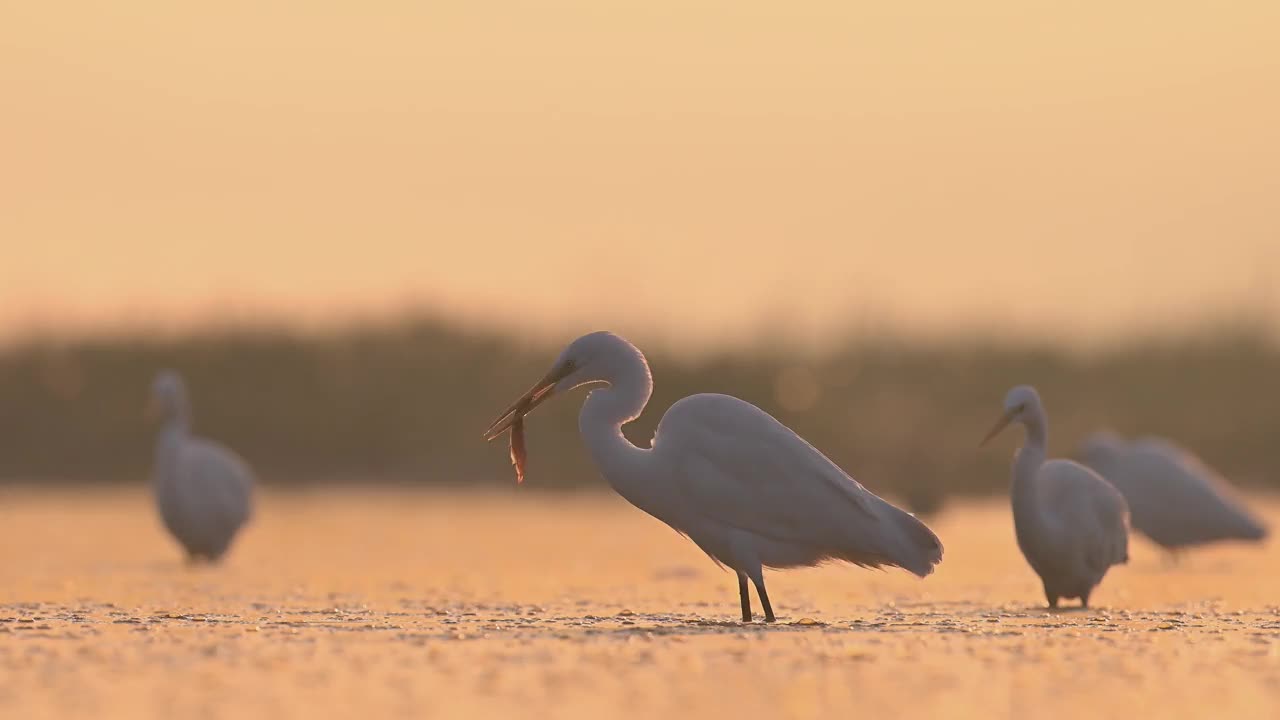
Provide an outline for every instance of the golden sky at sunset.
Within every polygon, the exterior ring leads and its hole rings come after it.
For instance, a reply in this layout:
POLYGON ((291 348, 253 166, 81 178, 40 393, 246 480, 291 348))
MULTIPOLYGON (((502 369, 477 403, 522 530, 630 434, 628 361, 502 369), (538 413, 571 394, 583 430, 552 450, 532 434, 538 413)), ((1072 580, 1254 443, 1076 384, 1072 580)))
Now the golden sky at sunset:
POLYGON ((0 20, 0 332, 269 316, 322 323, 425 307, 497 324, 564 331, 606 327, 716 340, 746 334, 784 318, 810 331, 859 321, 929 332, 998 324, 1060 336, 1091 336, 1161 327, 1244 305, 1280 312, 1280 198, 1280 2, 1031 3, 1011 0, 954 3, 776 2, 428 1, 363 3, 290 0, 193 4, 156 1, 74 2, 7 2, 0 20))

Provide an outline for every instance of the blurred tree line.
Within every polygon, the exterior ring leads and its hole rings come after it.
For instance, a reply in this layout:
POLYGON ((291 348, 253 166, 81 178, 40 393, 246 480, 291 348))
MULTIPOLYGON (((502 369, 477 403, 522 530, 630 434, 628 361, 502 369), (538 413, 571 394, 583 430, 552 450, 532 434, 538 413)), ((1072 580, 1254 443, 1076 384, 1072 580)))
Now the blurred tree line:
MULTIPOLYGON (((0 482, 45 483, 145 482, 155 429, 142 413, 156 369, 171 367, 184 373, 192 395, 196 431, 232 446, 249 460, 267 485, 336 482, 465 485, 514 484, 504 441, 484 444, 480 434, 497 413, 544 373, 562 346, 467 330, 436 320, 417 320, 314 334, 260 329, 211 330, 178 337, 119 336, 73 341, 26 340, 0 350, 0 482)), ((696 392, 724 392, 747 399, 775 415, 878 493, 928 499, 948 494, 1005 491, 1015 432, 980 450, 975 446, 1000 411, 1003 394, 1012 384, 1033 383, 1042 391, 1050 416, 1052 453, 1069 456, 1085 433, 1104 426, 1129 434, 1164 434, 1192 448, 1240 485, 1280 486, 1280 394, 1270 388, 1280 373, 1280 350, 1263 330, 1233 326, 1172 339, 1153 339, 1084 353, 1008 340, 917 341, 891 337, 851 337, 837 349, 815 354, 766 343, 691 358, 646 346, 657 386, 649 411, 626 431, 633 441, 646 446, 662 413, 678 398, 696 392)), ((576 416, 581 397, 544 404, 528 423, 531 487, 602 486, 577 436, 576 416)))

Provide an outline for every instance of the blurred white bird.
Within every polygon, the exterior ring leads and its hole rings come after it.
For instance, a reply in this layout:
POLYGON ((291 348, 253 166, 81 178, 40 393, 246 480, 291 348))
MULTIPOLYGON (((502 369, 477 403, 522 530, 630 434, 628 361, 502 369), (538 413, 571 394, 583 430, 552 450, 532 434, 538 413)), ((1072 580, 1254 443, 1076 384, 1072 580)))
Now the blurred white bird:
POLYGON ((1226 540, 1261 541, 1268 535, 1267 526, 1237 499, 1228 482, 1189 452, 1161 438, 1144 438, 1129 442, 1112 432, 1099 432, 1090 436, 1081 446, 1082 460, 1114 485, 1125 497, 1129 505, 1133 527, 1173 554, 1185 547, 1226 540))
POLYGON ((166 370, 159 373, 153 383, 151 393, 153 413, 160 415, 163 420, 156 447, 153 483, 156 501, 164 525, 185 549, 191 562, 219 560, 227 550, 238 531, 250 518, 253 475, 243 460, 230 450, 207 440, 192 436, 190 429, 190 407, 184 382, 178 373, 166 370))
POLYGON ((699 394, 679 400, 663 417, 649 449, 637 447, 625 438, 620 428, 640 415, 649 400, 653 386, 648 364, 639 349, 612 333, 598 332, 582 336, 567 347, 542 379, 496 420, 484 434, 490 440, 513 428, 513 458, 522 474, 522 439, 517 437, 522 417, 548 398, 584 385, 593 387, 582 407, 578 425, 590 454, 608 483, 629 502, 690 538, 716 562, 737 572, 743 622, 752 619, 747 580, 754 582, 767 622, 775 618, 764 584, 763 569, 811 566, 827 560, 844 560, 864 567, 899 566, 923 578, 941 561, 943 549, 937 537, 920 521, 871 493, 787 427, 753 405, 727 395, 699 394))
POLYGON ((1101 581, 1111 566, 1127 562, 1128 509, 1121 493, 1095 472, 1070 460, 1047 460, 1047 417, 1036 389, 1029 386, 1019 386, 1009 390, 1004 402, 1004 412, 981 444, 986 444, 1012 422, 1022 423, 1026 432, 1025 445, 1015 454, 1011 495, 1017 542, 1027 561, 1041 578, 1049 608, 1056 608, 1060 598, 1079 598, 1083 607, 1087 608, 1090 594, 1101 581))

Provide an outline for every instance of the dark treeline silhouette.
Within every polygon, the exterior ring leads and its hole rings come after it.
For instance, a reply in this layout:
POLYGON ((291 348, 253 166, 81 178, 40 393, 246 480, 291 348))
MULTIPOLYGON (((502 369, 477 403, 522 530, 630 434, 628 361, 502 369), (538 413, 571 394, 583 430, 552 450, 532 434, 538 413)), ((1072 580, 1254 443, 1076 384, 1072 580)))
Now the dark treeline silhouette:
MULTIPOLYGON (((251 462, 266 485, 332 482, 474 485, 515 482, 504 445, 482 443, 481 433, 495 415, 546 370, 561 347, 461 329, 433 319, 309 334, 270 330, 211 330, 168 339, 137 335, 66 341, 27 340, 0 350, 0 482, 144 482, 150 465, 154 429, 143 413, 150 381, 158 368, 173 367, 185 374, 192 394, 196 431, 231 445, 251 462)), ((1082 435, 1103 425, 1125 433, 1165 434, 1194 449, 1241 485, 1280 486, 1280 392, 1269 390, 1280 373, 1280 352, 1264 332, 1234 327, 1174 339, 1150 340, 1084 354, 1007 340, 929 342, 887 337, 852 337, 838 349, 820 354, 764 345, 691 358, 646 346, 657 386, 649 411, 626 431, 636 443, 647 444, 661 415, 677 398, 699 391, 733 393, 773 413, 871 488, 925 506, 948 494, 1002 491, 1007 487, 1011 438, 982 451, 975 446, 999 412, 1004 392, 1015 383, 1033 383, 1040 389, 1051 419, 1051 453, 1070 456, 1082 435)), ((529 421, 529 487, 568 487, 600 484, 576 435, 579 397, 542 406, 529 421)))

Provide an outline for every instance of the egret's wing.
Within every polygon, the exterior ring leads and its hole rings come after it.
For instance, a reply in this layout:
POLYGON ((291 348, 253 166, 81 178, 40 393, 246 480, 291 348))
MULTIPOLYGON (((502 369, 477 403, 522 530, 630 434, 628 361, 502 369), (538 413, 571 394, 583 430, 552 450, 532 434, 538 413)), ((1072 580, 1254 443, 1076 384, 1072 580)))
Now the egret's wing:
POLYGON ((1135 526, 1160 541, 1175 545, 1229 538, 1259 539, 1266 535, 1265 525, 1247 509, 1228 482, 1194 455, 1166 441, 1155 438, 1145 438, 1132 444, 1124 460, 1122 473, 1127 480, 1126 497, 1131 496, 1135 526))
POLYGON ((1128 509, 1124 498, 1118 490, 1100 476, 1082 465, 1069 460, 1050 460, 1041 467, 1038 478, 1042 507, 1054 516, 1064 544, 1083 566, 1094 573, 1102 573, 1110 566, 1127 560, 1128 509))
POLYGON ((871 493, 798 435, 755 406, 727 395, 694 395, 675 404, 663 418, 654 441, 654 450, 667 464, 681 492, 686 510, 703 518, 778 541, 813 547, 819 556, 843 558, 862 565, 897 565, 925 575, 941 557, 941 543, 922 523, 871 493))
POLYGON ((251 500, 253 476, 246 463, 237 455, 226 448, 205 440, 195 439, 185 445, 182 457, 183 490, 210 526, 232 531, 247 521, 252 513, 251 500))

